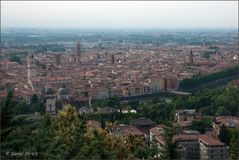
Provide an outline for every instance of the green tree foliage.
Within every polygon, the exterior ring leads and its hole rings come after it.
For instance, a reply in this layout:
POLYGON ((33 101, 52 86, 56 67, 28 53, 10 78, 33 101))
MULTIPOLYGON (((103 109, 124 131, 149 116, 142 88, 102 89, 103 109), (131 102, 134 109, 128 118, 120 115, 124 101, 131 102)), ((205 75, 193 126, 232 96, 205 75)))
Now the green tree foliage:
POLYGON ((9 91, 5 101, 3 103, 2 102, 0 107, 1 115, 1 125, 2 129, 4 129, 8 126, 11 125, 11 120, 13 117, 15 113, 15 105, 13 101, 13 96, 14 92, 13 91, 9 91))
POLYGON ((239 146, 238 141, 238 134, 233 134, 231 140, 230 139, 229 150, 229 157, 233 160, 237 160, 239 157, 239 149, 238 144, 239 146))
POLYGON ((134 157, 142 157, 147 158, 150 152, 151 154, 150 148, 144 147, 141 139, 133 136, 120 136, 112 134, 112 126, 110 123, 106 123, 105 129, 94 130, 85 127, 85 123, 83 118, 79 118, 74 107, 69 105, 65 106, 62 111, 61 110, 55 118, 47 114, 39 121, 28 123, 25 120, 26 116, 17 115, 11 110, 6 110, 16 108, 17 104, 12 102, 13 93, 9 91, 9 94, 5 101, 1 104, 1 114, 5 113, 5 117, 3 116, 1 120, 5 124, 4 129, 1 130, 1 138, 5 137, 1 141, 1 159, 12 159, 16 158, 25 159, 134 159, 134 157), (16 155, 14 156, 5 154, 11 152, 16 153, 20 153, 24 151, 35 153, 34 155, 16 155), (140 151, 147 154, 145 155, 140 154, 140 151))
POLYGON ((111 151, 107 150, 105 146, 105 143, 103 135, 100 134, 96 131, 94 131, 93 134, 94 138, 90 144, 88 145, 83 146, 83 147, 80 151, 77 156, 77 159, 110 159, 116 159, 116 153, 111 151))
POLYGON ((147 144, 143 146, 145 147, 139 147, 135 150, 134 154, 136 158, 137 157, 141 159, 155 159, 159 158, 158 156, 161 150, 160 150, 156 141, 157 140, 151 140, 153 141, 149 143, 151 144, 147 144))
POLYGON ((163 135, 165 142, 165 143, 160 151, 160 158, 162 159, 169 160, 173 159, 177 159, 179 155, 177 154, 176 149, 177 144, 175 141, 174 143, 172 138, 175 133, 173 129, 174 128, 166 128, 163 134, 163 135))
POLYGON ((175 98, 172 102, 172 105, 178 109, 195 109, 201 112, 206 115, 220 116, 223 115, 231 115, 235 116, 238 115, 238 106, 239 102, 238 97, 239 89, 231 86, 227 86, 225 87, 218 88, 212 89, 207 89, 199 91, 189 96, 185 97, 179 97, 175 98))
POLYGON ((219 139, 221 141, 227 145, 228 147, 229 145, 229 155, 230 159, 235 160, 237 160, 239 156, 238 153, 239 153, 238 150, 239 150, 238 147, 239 136, 238 138, 239 132, 238 128, 227 128, 223 125, 222 125, 220 130, 219 139))
POLYGON ((202 119, 204 120, 197 121, 193 121, 191 126, 189 127, 193 130, 196 130, 200 132, 202 134, 204 134, 207 128, 211 128, 212 126, 212 120, 210 119, 202 119))
POLYGON ((11 55, 9 59, 10 61, 19 63, 20 64, 21 64, 21 60, 20 60, 19 56, 15 55, 11 55))
POLYGON ((93 102, 93 107, 100 107, 100 108, 104 107, 119 108, 120 106, 120 101, 119 97, 115 96, 114 96, 107 98, 103 100, 97 100, 93 102))
POLYGON ((31 103, 35 104, 38 103, 38 98, 36 94, 34 94, 31 98, 31 103))
POLYGON ((235 76, 239 74, 239 67, 237 66, 232 68, 226 69, 221 71, 206 75, 204 75, 196 77, 188 78, 181 81, 179 85, 179 89, 183 90, 187 90, 195 88, 197 88, 201 85, 203 84, 212 82, 219 79, 228 77, 235 76))
POLYGON ((62 146, 65 150, 64 154, 64 158, 70 158, 74 157, 84 144, 84 135, 86 131, 85 130, 84 122, 80 121, 80 120, 74 106, 69 105, 65 105, 67 106, 64 106, 63 110, 59 112, 57 117, 56 118, 53 123, 53 130, 54 136, 56 141, 60 141, 62 142, 62 146))
MULTIPOLYGON (((106 114, 98 114, 96 113, 83 115, 87 119, 93 119, 99 121, 104 125, 104 123, 108 121, 112 122, 116 122, 120 123, 129 124, 131 120, 141 117, 144 117, 149 118, 153 121, 157 123, 162 123, 168 125, 171 123, 174 118, 175 113, 175 109, 176 107, 168 103, 164 100, 159 98, 155 98, 155 99, 147 101, 139 102, 134 102, 133 105, 135 109, 138 113, 129 113, 125 114, 121 112, 117 112, 106 114), (138 105, 137 108, 135 103, 139 104, 138 105)), ((121 104, 121 108, 129 108, 129 111, 132 107, 131 108, 132 103, 130 101, 129 103, 121 104)))
POLYGON ((33 132, 37 127, 38 126, 34 124, 28 125, 26 126, 22 124, 22 120, 24 120, 26 116, 17 116, 15 111, 17 107, 16 108, 16 103, 13 102, 13 93, 14 92, 10 91, 7 96, 5 101, 1 104, 1 134, 1 159, 3 158, 7 159, 18 158, 31 158, 32 155, 19 155, 22 157, 17 157, 17 155, 12 155, 10 154, 16 152, 20 153, 18 152, 24 153, 22 152, 27 150, 27 151, 31 152, 33 148, 34 142, 32 138, 34 136, 33 132))
POLYGON ((106 101, 106 105, 110 107, 115 108, 120 107, 120 99, 118 97, 114 96, 113 97, 109 97, 106 101))
POLYGON ((29 104, 24 100, 21 101, 16 104, 16 109, 15 109, 17 114, 31 114, 37 112, 44 113, 45 111, 45 104, 44 106, 43 102, 39 101, 37 96, 35 95, 33 95, 31 99, 31 103, 29 104))
POLYGON ((54 138, 52 130, 53 121, 50 115, 46 114, 39 124, 38 128, 34 137, 34 141, 35 145, 33 145, 34 149, 38 153, 38 158, 43 159, 45 159, 51 156, 52 153, 54 153, 54 150, 58 150, 57 147, 52 147, 54 144, 54 138))
MULTIPOLYGON (((62 144, 65 148, 65 153, 64 158, 70 158, 71 154, 71 150, 75 144, 75 142, 77 134, 78 136, 77 131, 79 131, 80 123, 79 118, 76 112, 75 108, 70 105, 65 105, 67 106, 64 106, 63 110, 59 112, 55 120, 54 119, 53 129, 53 133, 56 140, 57 141, 61 141, 64 143, 62 144)), ((80 138, 79 136, 78 138, 80 138)))
POLYGON ((38 45, 40 46, 36 46, 35 50, 36 48, 36 53, 40 53, 49 51, 56 52, 65 52, 65 49, 63 45, 38 45))
POLYGON ((24 101, 20 101, 16 106, 16 110, 17 114, 26 114, 31 113, 31 107, 28 103, 27 105, 27 102, 23 100, 24 101))
POLYGON ((78 114, 76 112, 75 108, 70 105, 65 105, 67 106, 64 106, 63 110, 59 112, 55 120, 54 121, 54 133, 56 136, 56 138, 63 139, 66 145, 71 142, 70 141, 71 137, 72 137, 79 126, 80 126, 78 114))
MULTIPOLYGON (((133 103, 137 113, 124 114, 119 112, 107 114, 90 114, 82 116, 78 116, 74 106, 67 105, 54 117, 47 115, 39 122, 29 124, 23 123, 24 116, 15 114, 22 114, 27 112, 25 102, 17 103, 13 103, 13 93, 9 92, 6 100, 1 103, 1 123, 3 122, 4 126, 1 131, 1 137, 5 137, 1 141, 1 158, 5 158, 10 159, 14 158, 29 159, 31 158, 36 159, 129 159, 140 158, 148 159, 153 158, 159 152, 156 144, 149 146, 141 143, 141 139, 130 136, 118 136, 112 133, 112 124, 106 121, 128 123, 133 119, 140 117, 144 117, 149 118, 157 123, 163 123, 172 126, 172 121, 174 117, 176 108, 195 108, 198 110, 204 111, 208 114, 220 114, 220 107, 226 108, 231 113, 232 111, 236 112, 234 108, 238 101, 236 100, 238 89, 229 86, 225 88, 201 91, 190 96, 179 98, 175 98, 173 102, 169 103, 159 98, 156 98, 150 101, 141 102, 137 102, 137 105, 133 103), (85 119, 95 119, 101 122, 105 127, 99 130, 93 130, 85 126, 85 119), (37 155, 21 157, 16 157, 6 156, 6 151, 12 151, 19 152, 25 150, 38 153, 37 155)), ((165 131, 164 136, 166 140, 166 144, 164 149, 161 153, 165 159, 172 159, 177 158, 175 151, 176 144, 172 142, 172 137, 175 133, 176 129, 170 129, 165 131)), ((208 127, 211 121, 204 119, 203 121, 193 122, 193 126, 203 133, 203 129, 208 127)), ((122 106, 117 99, 111 97, 103 102, 108 106, 117 108, 122 106)), ((31 105, 40 103, 38 98, 35 95, 31 100, 31 105)), ((232 138, 232 131, 228 131, 229 143, 232 138)), ((126 102, 125 106, 131 108, 126 102)), ((229 151, 233 154, 235 150, 229 151)), ((235 147, 235 144, 230 145, 235 147)))
MULTIPOLYGON (((220 130, 219 137, 220 141, 222 141, 222 142, 227 144, 228 145, 229 145, 231 138, 232 140, 233 135, 238 135, 239 133, 239 132, 238 128, 227 128, 223 125, 222 125, 220 130)), ((237 141, 238 140, 238 136, 236 136, 237 141)))
POLYGON ((227 145, 229 141, 229 137, 228 132, 225 127, 226 126, 222 125, 220 130, 219 137, 220 141, 224 143, 227 143, 227 145))
POLYGON ((37 112, 44 113, 45 111, 45 105, 41 102, 36 94, 34 94, 31 98, 31 102, 30 106, 32 114, 33 113, 37 112))
POLYGON ((163 123, 169 125, 170 121, 171 122, 174 115, 173 111, 174 113, 175 111, 173 106, 172 106, 164 100, 160 99, 155 99, 152 101, 147 101, 139 104, 138 111, 140 112, 139 115, 139 116, 149 118, 155 122, 158 123, 163 123))

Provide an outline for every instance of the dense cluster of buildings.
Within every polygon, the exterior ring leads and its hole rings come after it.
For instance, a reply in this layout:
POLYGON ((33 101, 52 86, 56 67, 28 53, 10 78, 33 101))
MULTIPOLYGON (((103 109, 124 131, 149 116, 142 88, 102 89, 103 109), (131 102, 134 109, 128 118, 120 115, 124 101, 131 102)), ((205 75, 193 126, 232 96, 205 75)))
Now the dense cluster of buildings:
MULTIPOLYGON (((222 160, 229 159, 229 147, 224 143, 220 141, 217 134, 219 134, 221 126, 224 125, 228 128, 235 129, 239 127, 239 117, 226 116, 214 117, 213 120, 213 127, 207 129, 208 131, 202 134, 196 130, 191 130, 187 127, 192 124, 192 121, 197 121, 203 118, 201 115, 193 110, 183 110, 184 114, 188 112, 188 115, 183 117, 191 118, 193 113, 195 115, 200 115, 201 118, 193 118, 189 120, 188 126, 176 126, 174 125, 174 129, 178 129, 177 133, 172 136, 172 142, 176 144, 176 153, 179 159, 185 159, 218 160, 222 160)), ((159 151, 162 150, 166 144, 165 135, 165 131, 171 128, 162 124, 157 124, 151 120, 143 117, 132 120, 129 125, 121 124, 113 125, 111 133, 120 136, 134 136, 140 138, 143 143, 153 145, 157 147, 159 151)), ((97 121, 92 120, 87 121, 87 126, 96 129, 101 129, 101 123, 97 121)), ((177 113, 175 115, 175 119, 174 124, 185 121, 185 119, 179 118, 179 114, 182 114, 182 110, 177 110, 177 113)), ((159 159, 162 153, 158 152, 159 153, 154 157, 159 159)))
MULTIPOLYGON (((71 104, 76 107, 79 114, 94 112, 103 113, 118 112, 107 106, 100 108, 96 111, 93 110, 92 101, 104 99, 111 96, 117 96, 122 98, 144 96, 162 92, 184 94, 177 90, 181 80, 194 76, 206 74, 210 73, 234 66, 238 64, 238 45, 218 45, 214 48, 209 45, 193 45, 166 43, 159 47, 152 44, 137 45, 137 43, 127 42, 119 43, 116 41, 108 41, 98 47, 92 43, 87 44, 91 49, 82 52, 82 42, 58 42, 69 48, 64 52, 48 52, 35 54, 33 50, 27 50, 28 55, 21 57, 21 63, 9 61, 7 58, 2 58, 0 62, 0 101, 5 98, 9 89, 14 89, 15 100, 24 100, 29 103, 33 95, 37 95, 38 99, 45 103, 45 111, 54 114, 66 104, 71 104)), ((199 121, 204 118, 202 114, 192 110, 177 110, 173 126, 182 130, 171 138, 177 144, 176 149, 182 159, 200 159, 204 160, 211 159, 228 159, 228 146, 218 140, 222 126, 232 128, 239 128, 239 117, 226 116, 214 117, 213 128, 208 128, 204 134, 200 134, 197 130, 189 130, 193 121, 199 121)), ((112 130, 112 134, 123 136, 129 135, 139 137, 146 143, 156 143, 159 149, 165 145, 165 140, 163 134, 168 127, 158 124, 147 118, 142 117, 133 120, 128 124, 118 124, 113 126, 112 130)), ((98 130, 102 127, 100 122, 92 120, 88 120, 87 126, 98 130)), ((7 49, 1 48, 1 56, 3 57, 11 52, 19 52, 19 50, 7 49)), ((122 110, 122 113, 136 113, 135 110, 127 111, 122 110)), ((238 86, 238 80, 234 80, 232 84, 238 86)), ((25 120, 31 122, 31 118, 25 120)))
MULTIPOLYGON (((213 159, 217 160, 218 159, 228 159, 229 153, 229 147, 224 143, 220 142, 218 135, 220 134, 220 130, 222 125, 228 125, 225 127, 234 128, 238 128, 239 122, 239 117, 226 116, 214 117, 213 124, 213 128, 206 128, 207 132, 203 134, 195 130, 190 130, 189 127, 193 121, 198 121, 202 119, 202 115, 194 110, 178 110, 175 115, 174 127, 179 127, 182 131, 172 137, 173 142, 177 144, 176 150, 180 156, 181 159, 200 159, 204 160, 213 159)), ((165 144, 164 136, 164 132, 167 127, 163 125, 158 125, 150 129, 150 142, 156 142, 159 148, 162 148, 165 144)))
POLYGON ((11 88, 15 90, 15 95, 29 101, 30 97, 35 94, 46 99, 47 111, 55 110, 57 101, 72 101, 80 107, 91 107, 91 100, 96 99, 103 99, 111 96, 126 97, 141 96, 161 92, 173 92, 177 90, 179 83, 182 79, 191 77, 195 75, 213 72, 236 65, 238 60, 237 53, 233 54, 229 54, 230 50, 224 46, 219 46, 219 49, 210 49, 206 46, 190 46, 184 45, 174 46, 166 45, 160 48, 135 49, 131 49, 127 52, 111 52, 100 49, 94 49, 88 52, 81 52, 82 45, 78 41, 70 53, 49 52, 45 54, 34 54, 31 49, 25 59, 23 59, 21 64, 4 60, 0 62, 1 66, 0 74, 1 80, 1 97, 4 97, 7 89, 11 88), (211 52, 210 58, 202 58, 205 53, 211 52))

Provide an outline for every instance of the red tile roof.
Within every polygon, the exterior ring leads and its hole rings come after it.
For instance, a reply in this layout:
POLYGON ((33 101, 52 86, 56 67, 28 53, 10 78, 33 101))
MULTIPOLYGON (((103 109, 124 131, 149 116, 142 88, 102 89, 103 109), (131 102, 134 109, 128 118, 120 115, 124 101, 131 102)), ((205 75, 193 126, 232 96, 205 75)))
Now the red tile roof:
POLYGON ((202 142, 207 144, 208 145, 215 145, 213 146, 218 145, 223 145, 225 144, 220 141, 208 135, 204 134, 202 136, 201 134, 199 140, 203 141, 202 142))

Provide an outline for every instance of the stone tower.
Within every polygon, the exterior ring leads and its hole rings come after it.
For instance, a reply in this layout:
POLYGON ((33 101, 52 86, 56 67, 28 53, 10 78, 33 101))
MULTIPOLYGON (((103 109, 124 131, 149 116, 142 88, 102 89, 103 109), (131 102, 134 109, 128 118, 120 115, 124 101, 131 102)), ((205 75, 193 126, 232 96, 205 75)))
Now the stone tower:
POLYGON ((115 62, 115 57, 113 53, 111 56, 111 63, 114 64, 115 62))
POLYGON ((77 48, 76 59, 76 64, 79 64, 81 61, 81 54, 80 43, 78 40, 77 44, 77 48))
POLYGON ((32 78, 36 77, 36 65, 33 53, 29 52, 27 58, 27 83, 31 85, 32 89, 33 88, 32 83, 32 78))
POLYGON ((193 54, 192 49, 189 56, 189 65, 193 65, 194 61, 193 58, 193 54))

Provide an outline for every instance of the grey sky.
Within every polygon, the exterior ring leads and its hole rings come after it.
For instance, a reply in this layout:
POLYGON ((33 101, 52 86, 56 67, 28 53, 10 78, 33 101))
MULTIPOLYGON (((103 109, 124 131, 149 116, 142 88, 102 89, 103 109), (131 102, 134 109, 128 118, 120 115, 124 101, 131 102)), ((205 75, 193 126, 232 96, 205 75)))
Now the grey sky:
POLYGON ((193 2, 185 1, 170 1, 166 2, 162 1, 113 1, 72 1, 68 2, 64 1, 49 1, 51 2, 43 1, 1 1, 1 25, 4 27, 62 27, 141 27, 159 28, 172 27, 184 27, 188 28, 193 27, 238 27, 238 1, 191 1, 193 2))

